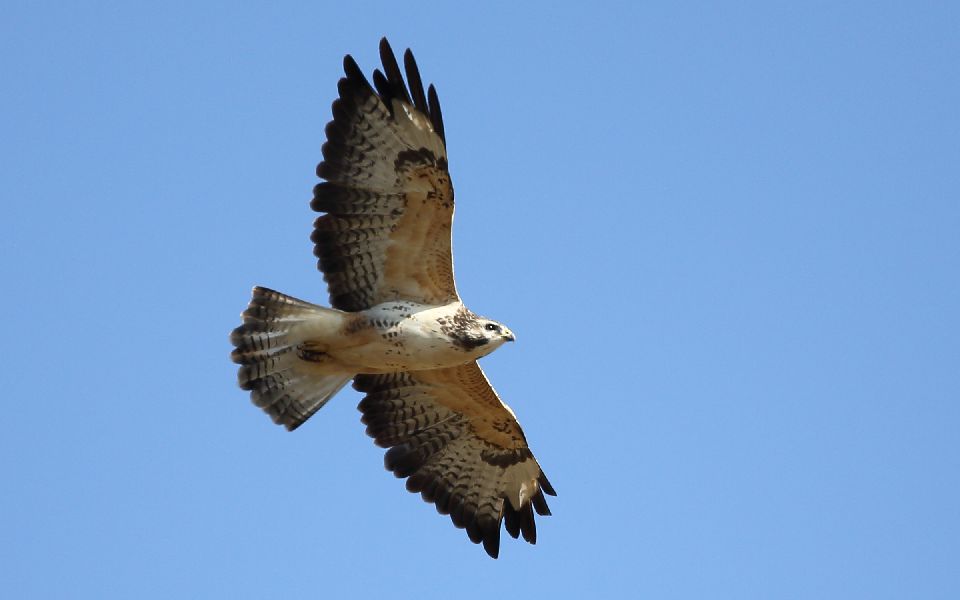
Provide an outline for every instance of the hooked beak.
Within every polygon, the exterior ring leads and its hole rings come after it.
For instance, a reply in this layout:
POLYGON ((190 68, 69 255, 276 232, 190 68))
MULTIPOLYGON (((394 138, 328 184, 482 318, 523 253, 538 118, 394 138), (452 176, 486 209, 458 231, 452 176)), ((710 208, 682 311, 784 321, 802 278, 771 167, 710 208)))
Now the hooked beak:
POLYGON ((515 341, 517 339, 516 338, 512 331, 506 329, 503 333, 503 337, 506 341, 511 342, 515 341))

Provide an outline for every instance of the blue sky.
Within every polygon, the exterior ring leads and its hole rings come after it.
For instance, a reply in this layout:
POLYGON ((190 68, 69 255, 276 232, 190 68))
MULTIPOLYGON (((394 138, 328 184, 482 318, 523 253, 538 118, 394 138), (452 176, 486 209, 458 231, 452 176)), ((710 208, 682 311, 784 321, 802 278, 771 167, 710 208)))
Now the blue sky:
POLYGON ((0 149, 4 234, 0 236, 6 416, 0 425, 0 594, 12 598, 226 598, 578 596, 664 598, 955 598, 960 596, 960 371, 960 11, 955 3, 613 3, 598 7, 558 3, 490 4, 468 8, 390 3, 256 3, 90 4, 17 2, 6 5, 0 27, 0 149), (460 292, 472 309, 509 324, 519 339, 481 363, 516 414, 557 493, 534 547, 507 539, 496 562, 382 468, 382 453, 362 432, 355 391, 347 390, 293 435, 273 426, 237 387, 227 338, 256 283, 322 302, 327 294, 311 254, 309 198, 343 55, 351 52, 368 74, 375 66, 379 37, 415 51, 425 80, 438 84, 458 202, 454 251, 460 292))

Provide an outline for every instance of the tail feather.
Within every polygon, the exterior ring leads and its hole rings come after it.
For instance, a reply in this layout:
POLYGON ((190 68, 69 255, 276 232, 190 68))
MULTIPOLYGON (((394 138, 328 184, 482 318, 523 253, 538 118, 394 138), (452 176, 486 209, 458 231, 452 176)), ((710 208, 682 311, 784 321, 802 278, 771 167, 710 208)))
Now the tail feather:
POLYGON ((249 306, 243 314, 243 324, 232 332, 230 340, 235 347, 230 358, 239 365, 238 382, 242 389, 249 390, 254 404, 262 408, 278 424, 282 424, 289 430, 295 429, 321 408, 352 378, 353 374, 325 370, 318 364, 301 359, 297 351, 299 345, 308 340, 323 339, 324 335, 332 335, 340 324, 340 311, 319 306, 261 287, 255 287, 249 306))

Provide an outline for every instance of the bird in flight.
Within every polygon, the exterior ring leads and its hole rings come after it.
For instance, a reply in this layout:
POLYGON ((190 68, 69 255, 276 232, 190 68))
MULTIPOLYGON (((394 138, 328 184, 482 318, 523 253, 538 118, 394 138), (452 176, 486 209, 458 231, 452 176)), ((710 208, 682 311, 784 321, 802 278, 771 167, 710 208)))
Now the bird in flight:
POLYGON ((444 514, 495 559, 499 554, 501 523, 512 537, 536 543, 535 514, 550 515, 544 494, 556 495, 532 453, 512 410, 500 400, 476 361, 516 338, 507 326, 469 311, 455 289, 451 237, 454 202, 441 109, 433 84, 425 90, 411 50, 403 54, 405 77, 385 37, 379 47, 383 70, 374 70, 372 86, 348 54, 322 151, 311 208, 319 213, 311 237, 329 293, 331 307, 320 306, 262 287, 255 287, 240 326, 231 333, 232 360, 239 365, 238 383, 276 423, 294 431, 350 381, 364 396, 358 407, 367 431, 376 444, 387 449, 384 466, 444 514))

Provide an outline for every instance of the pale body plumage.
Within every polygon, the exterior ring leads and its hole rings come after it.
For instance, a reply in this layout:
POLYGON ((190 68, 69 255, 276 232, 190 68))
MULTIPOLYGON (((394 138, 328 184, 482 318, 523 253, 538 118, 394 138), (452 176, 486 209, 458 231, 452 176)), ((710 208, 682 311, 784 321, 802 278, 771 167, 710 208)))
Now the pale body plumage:
POLYGON ((351 376, 358 373, 371 374, 427 370, 463 365, 489 354, 506 342, 515 339, 511 331, 502 325, 490 320, 477 317, 481 343, 465 344, 458 338, 450 336, 448 327, 458 316, 471 314, 460 301, 438 306, 406 301, 391 301, 354 313, 325 309, 303 322, 297 334, 304 339, 300 346, 301 357, 308 357, 320 371, 351 376))

